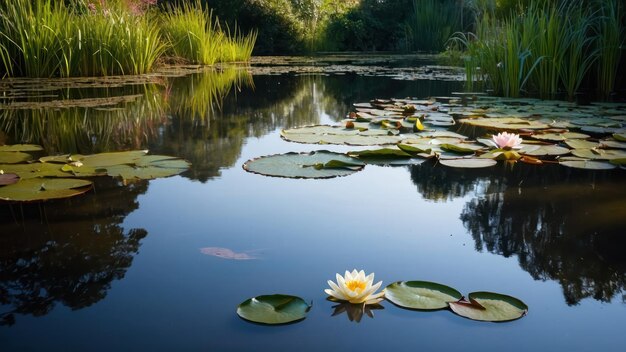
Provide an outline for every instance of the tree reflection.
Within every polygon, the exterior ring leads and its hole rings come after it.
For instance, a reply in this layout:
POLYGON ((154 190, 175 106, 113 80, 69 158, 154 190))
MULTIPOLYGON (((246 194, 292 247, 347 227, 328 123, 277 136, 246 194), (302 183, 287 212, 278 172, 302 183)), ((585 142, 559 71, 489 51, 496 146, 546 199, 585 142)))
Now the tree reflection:
POLYGON ((547 167, 526 166, 520 164, 511 169, 486 169, 491 171, 474 173, 463 170, 462 174, 440 166, 428 170, 420 169, 429 165, 421 165, 412 168, 412 178, 425 198, 439 200, 460 197, 475 191, 476 196, 465 205, 461 219, 475 241, 476 251, 486 250, 506 257, 514 255, 518 257, 520 266, 538 280, 555 280, 561 284, 567 304, 573 305, 589 297, 606 303, 626 290, 626 239, 623 235, 624 220, 626 216, 626 192, 620 172, 587 172, 555 166, 547 167))
POLYGON ((73 199, 55 202, 51 205, 4 205, 0 217, 0 310, 0 324, 11 325, 15 323, 15 314, 46 315, 58 302, 74 310, 87 307, 105 298, 112 282, 123 278, 147 233, 144 229, 123 230, 122 223, 125 217, 138 207, 136 197, 147 190, 147 182, 136 183, 123 188, 113 179, 101 179, 95 184, 99 194, 91 194, 73 199))

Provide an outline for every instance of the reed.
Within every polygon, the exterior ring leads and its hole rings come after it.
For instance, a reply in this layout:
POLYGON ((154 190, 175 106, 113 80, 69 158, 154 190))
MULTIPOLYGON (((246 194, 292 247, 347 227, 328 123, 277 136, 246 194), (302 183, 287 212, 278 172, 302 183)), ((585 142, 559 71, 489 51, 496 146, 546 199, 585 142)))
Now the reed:
POLYGON ((564 44, 565 52, 563 56, 563 64, 560 68, 560 74, 562 85, 570 100, 574 98, 587 74, 593 66, 597 59, 599 51, 595 45, 598 37, 593 35, 589 35, 593 27, 594 15, 589 9, 578 6, 574 3, 567 11, 566 21, 567 21, 566 27, 568 32, 564 44))
POLYGON ((597 46, 599 57, 597 64, 597 88, 602 95, 607 96, 613 92, 621 54, 621 48, 624 44, 624 29, 620 26, 623 10, 620 6, 620 2, 616 0, 606 0, 599 2, 599 14, 595 26, 598 37, 597 46))
POLYGON ((405 25, 405 34, 407 38, 408 49, 426 51, 440 51, 444 49, 445 44, 452 35, 452 34, 461 29, 460 26, 461 20, 459 12, 454 1, 446 0, 442 1, 438 0, 413 0, 413 11, 409 19, 405 25))
POLYGON ((219 60, 225 40, 225 35, 219 28, 217 21, 214 21, 211 10, 203 8, 200 1, 197 0, 191 3, 184 2, 173 5, 169 5, 164 15, 164 31, 169 43, 169 54, 175 56, 184 58, 195 63, 211 65, 219 60))

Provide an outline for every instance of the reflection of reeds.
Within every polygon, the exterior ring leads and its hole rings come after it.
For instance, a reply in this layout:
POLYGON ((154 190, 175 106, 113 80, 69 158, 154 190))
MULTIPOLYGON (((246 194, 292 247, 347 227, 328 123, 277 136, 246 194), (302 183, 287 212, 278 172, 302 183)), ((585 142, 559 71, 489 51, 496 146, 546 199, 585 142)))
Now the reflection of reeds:
POLYGON ((168 90, 174 93, 168 100, 171 107, 180 118, 197 122, 205 125, 215 109, 220 107, 223 100, 233 88, 238 90, 244 87, 253 87, 254 85, 251 74, 244 67, 232 66, 219 68, 209 69, 205 71, 183 79, 174 80, 168 90))
POLYGON ((135 149, 145 147, 149 138, 156 136, 158 127, 165 115, 162 104, 162 97, 158 87, 154 85, 147 85, 142 87, 143 95, 141 99, 112 108, 86 108, 74 107, 55 110, 51 109, 5 110, 0 111, 0 130, 4 131, 10 138, 17 142, 41 144, 50 153, 91 153, 114 150, 135 149))

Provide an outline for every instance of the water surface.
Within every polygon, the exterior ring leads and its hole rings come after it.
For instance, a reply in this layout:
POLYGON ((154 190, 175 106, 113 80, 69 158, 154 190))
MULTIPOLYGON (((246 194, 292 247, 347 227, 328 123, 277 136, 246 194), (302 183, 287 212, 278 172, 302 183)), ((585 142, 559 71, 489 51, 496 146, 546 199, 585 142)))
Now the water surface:
MULTIPOLYGON (((6 143, 27 142, 43 144, 49 153, 83 153, 136 148, 182 157, 194 163, 192 169, 180 176, 125 185, 109 178, 97 179, 95 192, 75 199, 25 206, 0 204, 0 346, 2 351, 69 350, 211 350, 222 351, 273 350, 284 351, 357 350, 540 351, 621 351, 626 343, 626 254, 626 193, 623 170, 592 172, 549 166, 502 165, 482 170, 449 169, 430 161, 416 166, 391 167, 371 166, 351 176, 324 180, 297 180, 266 177, 245 172, 241 166, 248 159, 276 153, 318 150, 320 146, 289 143, 279 137, 280 128, 338 122, 351 108, 351 104, 376 98, 446 96, 462 87, 454 81, 410 80, 352 72, 314 74, 248 75, 208 72, 122 87, 62 90, 64 97, 140 94, 142 98, 119 109, 85 108, 2 110, 0 139, 6 143), (428 280, 450 285, 464 293, 485 290, 517 296, 530 307, 528 316, 510 323, 482 323, 461 318, 448 311, 418 312, 401 309, 388 302, 356 323, 346 312, 333 316, 335 303, 327 301, 323 290, 336 273, 355 268, 373 272, 385 285, 398 280, 428 280), (236 306, 249 297, 274 293, 296 294, 314 303, 307 319, 297 324, 275 327, 251 324, 237 317, 236 306), (200 252, 205 247, 221 247, 258 258, 250 260, 230 260, 200 252)), ((326 149, 348 151, 350 147, 322 146, 326 149)), ((22 100, 37 101, 49 99, 35 95, 22 100)))

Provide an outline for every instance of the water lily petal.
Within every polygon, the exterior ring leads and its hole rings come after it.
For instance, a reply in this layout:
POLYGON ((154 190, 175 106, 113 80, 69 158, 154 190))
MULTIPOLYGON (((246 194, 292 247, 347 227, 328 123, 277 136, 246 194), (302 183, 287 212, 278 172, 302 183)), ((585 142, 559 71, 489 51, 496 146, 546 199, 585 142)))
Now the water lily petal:
POLYGON ((329 289, 325 289, 324 292, 328 295, 333 297, 339 300, 347 300, 347 298, 340 293, 329 289))

